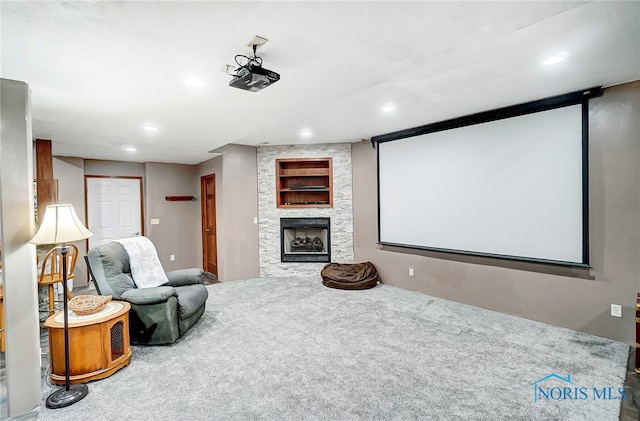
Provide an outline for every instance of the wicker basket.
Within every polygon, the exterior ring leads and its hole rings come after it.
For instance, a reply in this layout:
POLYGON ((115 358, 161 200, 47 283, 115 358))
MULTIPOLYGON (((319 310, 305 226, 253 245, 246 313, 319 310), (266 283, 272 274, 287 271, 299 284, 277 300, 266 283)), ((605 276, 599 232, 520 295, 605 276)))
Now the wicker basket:
POLYGON ((78 315, 86 315, 96 313, 104 309, 107 303, 111 301, 112 297, 111 295, 106 296, 86 295, 79 295, 72 298, 68 303, 69 307, 72 311, 78 315))

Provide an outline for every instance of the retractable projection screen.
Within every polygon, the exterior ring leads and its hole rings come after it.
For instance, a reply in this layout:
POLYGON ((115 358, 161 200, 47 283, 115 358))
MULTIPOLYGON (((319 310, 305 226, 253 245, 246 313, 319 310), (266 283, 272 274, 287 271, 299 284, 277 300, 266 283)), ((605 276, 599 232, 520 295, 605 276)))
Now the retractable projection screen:
POLYGON ((379 243, 388 245, 575 266, 588 266, 588 143, 588 98, 600 93, 600 88, 587 90, 375 137, 378 157, 379 243))

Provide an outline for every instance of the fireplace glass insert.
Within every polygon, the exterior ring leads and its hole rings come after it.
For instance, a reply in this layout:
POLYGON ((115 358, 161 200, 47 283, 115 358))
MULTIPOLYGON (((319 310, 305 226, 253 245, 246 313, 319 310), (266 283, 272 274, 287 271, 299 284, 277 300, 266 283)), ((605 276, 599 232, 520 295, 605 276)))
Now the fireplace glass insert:
POLYGON ((330 218, 281 218, 280 222, 281 226, 281 262, 330 262, 330 218))

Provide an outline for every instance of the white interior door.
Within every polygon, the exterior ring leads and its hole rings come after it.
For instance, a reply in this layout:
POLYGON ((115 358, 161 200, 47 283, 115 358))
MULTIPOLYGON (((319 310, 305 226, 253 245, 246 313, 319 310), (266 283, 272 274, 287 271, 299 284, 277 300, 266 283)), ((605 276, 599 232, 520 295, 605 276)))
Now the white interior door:
POLYGON ((115 239, 143 234, 142 223, 141 178, 118 178, 86 177, 87 191, 87 218, 88 228, 94 234, 89 240, 89 248, 109 242, 115 239))

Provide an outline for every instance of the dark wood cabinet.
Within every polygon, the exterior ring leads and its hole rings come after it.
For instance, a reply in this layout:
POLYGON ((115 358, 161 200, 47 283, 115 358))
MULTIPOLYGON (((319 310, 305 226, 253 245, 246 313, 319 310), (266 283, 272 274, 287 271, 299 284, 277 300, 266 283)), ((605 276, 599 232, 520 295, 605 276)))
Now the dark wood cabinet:
POLYGON ((276 195, 277 207, 281 208, 304 207, 333 207, 333 191, 332 158, 300 158, 298 159, 276 159, 276 195))

